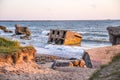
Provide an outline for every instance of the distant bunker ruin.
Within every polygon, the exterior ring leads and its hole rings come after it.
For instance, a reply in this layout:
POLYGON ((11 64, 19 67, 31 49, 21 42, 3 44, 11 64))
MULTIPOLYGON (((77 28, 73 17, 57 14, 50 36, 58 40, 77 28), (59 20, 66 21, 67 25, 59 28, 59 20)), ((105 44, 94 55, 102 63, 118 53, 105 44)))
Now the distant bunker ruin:
POLYGON ((63 30, 51 29, 49 35, 48 43, 51 44, 64 45, 81 45, 82 35, 75 32, 74 32, 67 30, 63 30))
POLYGON ((120 44, 120 26, 115 26, 117 27, 109 27, 107 28, 109 35, 109 39, 113 46, 114 45, 120 44))

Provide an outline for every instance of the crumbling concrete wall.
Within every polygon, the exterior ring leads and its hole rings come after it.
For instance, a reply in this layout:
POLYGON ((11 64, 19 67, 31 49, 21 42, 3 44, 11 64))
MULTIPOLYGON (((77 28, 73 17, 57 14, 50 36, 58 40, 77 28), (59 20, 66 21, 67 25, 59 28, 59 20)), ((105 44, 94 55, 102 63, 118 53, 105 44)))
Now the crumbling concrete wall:
POLYGON ((109 39, 113 46, 114 45, 120 44, 120 26, 115 26, 117 27, 109 27, 107 28, 109 35, 109 39))

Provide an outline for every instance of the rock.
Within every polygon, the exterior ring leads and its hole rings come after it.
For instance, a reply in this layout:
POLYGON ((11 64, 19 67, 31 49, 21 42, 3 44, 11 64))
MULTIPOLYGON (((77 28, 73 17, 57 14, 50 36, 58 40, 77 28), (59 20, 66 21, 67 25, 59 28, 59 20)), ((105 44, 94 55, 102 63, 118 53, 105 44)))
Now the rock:
POLYGON ((85 61, 83 60, 57 60, 53 63, 52 68, 54 69, 58 67, 86 67, 85 61))
POLYGON ((72 62, 69 62, 69 67, 73 67, 74 66, 72 62))
POLYGON ((120 26, 115 26, 117 27, 107 27, 107 28, 109 35, 109 39, 113 46, 114 45, 120 44, 120 26))
POLYGON ((52 55, 44 54, 36 54, 36 56, 35 61, 40 63, 43 62, 55 62, 53 61, 60 59, 65 60, 69 59, 67 58, 61 57, 52 55))
POLYGON ((78 66, 80 62, 80 60, 75 60, 74 62, 73 60, 73 65, 76 66, 78 66))
POLYGON ((26 36, 20 36, 20 39, 30 40, 31 38, 30 37, 25 35, 26 36))
POLYGON ((73 63, 71 61, 67 60, 56 60, 51 67, 54 69, 57 67, 72 67, 73 65, 73 63))
POLYGON ((28 27, 23 27, 17 24, 15 26, 16 30, 15 28, 15 33, 16 35, 20 35, 24 34, 26 36, 22 36, 19 38, 24 39, 31 39, 29 37, 31 34, 30 29, 29 31, 28 27))
POLYGON ((4 31, 5 29, 6 31, 6 27, 5 26, 1 26, 0 24, 0 29, 4 31))
POLYGON ((82 67, 86 67, 85 61, 83 60, 81 60, 79 66, 82 67))
POLYGON ((23 27, 17 24, 15 24, 15 29, 16 27, 15 32, 16 35, 26 34, 26 36, 30 36, 31 34, 30 29, 29 31, 28 27, 23 27))
POLYGON ((5 32, 12 33, 12 31, 7 29, 5 26, 1 26, 0 24, 0 29, 4 31, 5 32))
POLYGON ((88 53, 86 52, 84 52, 84 54, 82 58, 85 62, 85 63, 88 68, 92 68, 92 65, 90 57, 88 53))
POLYGON ((77 58, 71 58, 68 60, 77 60, 77 58))
POLYGON ((13 31, 7 29, 5 30, 4 31, 4 32, 11 33, 13 33, 13 31))

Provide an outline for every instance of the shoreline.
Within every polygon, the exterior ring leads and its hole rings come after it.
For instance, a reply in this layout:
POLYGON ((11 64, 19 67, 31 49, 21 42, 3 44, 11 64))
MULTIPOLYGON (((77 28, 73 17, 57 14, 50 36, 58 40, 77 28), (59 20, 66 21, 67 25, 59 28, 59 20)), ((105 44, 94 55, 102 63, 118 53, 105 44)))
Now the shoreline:
MULTIPOLYGON (((12 65, 1 67, 6 73, 3 73, 0 68, 0 79, 5 80, 7 79, 12 80, 27 80, 25 79, 33 80, 37 80, 35 79, 42 80, 46 79, 55 80, 64 80, 62 79, 71 80, 88 80, 93 73, 100 68, 100 66, 104 64, 108 64, 114 55, 115 56, 119 51, 120 53, 120 45, 115 45, 117 46, 111 46, 95 48, 87 50, 87 51, 89 54, 91 59, 94 66, 93 68, 88 68, 72 67, 59 67, 55 69, 56 70, 50 68, 50 67, 47 66, 52 64, 48 63, 40 65, 42 64, 40 64, 32 63, 22 63, 17 65, 17 67, 16 67, 12 65), (100 62, 100 64, 97 63, 100 62), (29 64, 29 68, 28 65, 28 64, 29 64)), ((37 57, 37 54, 36 55, 37 57)))
MULTIPOLYGON (((119 51, 120 53, 120 45, 116 45, 112 46, 108 46, 93 48, 84 50, 87 52, 88 52, 89 55, 92 62, 94 66, 95 67, 99 67, 100 65, 104 65, 109 63, 111 60, 113 56, 115 56, 119 51)), ((69 58, 58 56, 51 54, 47 53, 49 54, 45 53, 46 54, 40 53, 36 53, 36 55, 45 56, 54 56, 60 59, 60 58, 63 59, 69 59, 69 58)))

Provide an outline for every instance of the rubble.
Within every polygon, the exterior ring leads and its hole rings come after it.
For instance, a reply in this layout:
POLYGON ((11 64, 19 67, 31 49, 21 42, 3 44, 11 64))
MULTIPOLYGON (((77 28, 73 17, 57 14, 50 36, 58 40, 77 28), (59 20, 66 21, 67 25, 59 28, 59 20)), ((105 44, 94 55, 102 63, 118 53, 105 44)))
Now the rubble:
POLYGON ((50 55, 44 54, 40 54, 36 56, 35 60, 38 64, 41 63, 39 64, 44 64, 48 63, 53 62, 51 68, 53 68, 53 69, 57 67, 85 67, 92 68, 92 65, 90 57, 88 53, 87 52, 83 52, 85 53, 81 54, 82 56, 83 57, 78 59, 76 58, 68 58, 57 56, 50 55))

